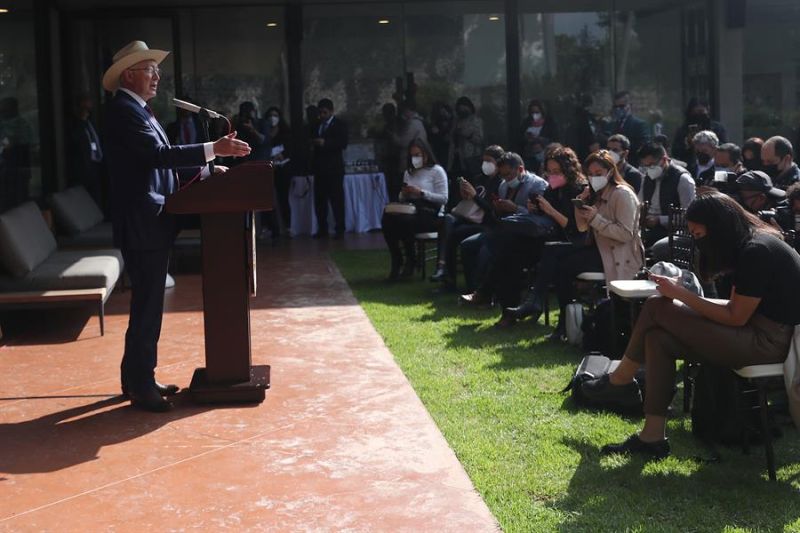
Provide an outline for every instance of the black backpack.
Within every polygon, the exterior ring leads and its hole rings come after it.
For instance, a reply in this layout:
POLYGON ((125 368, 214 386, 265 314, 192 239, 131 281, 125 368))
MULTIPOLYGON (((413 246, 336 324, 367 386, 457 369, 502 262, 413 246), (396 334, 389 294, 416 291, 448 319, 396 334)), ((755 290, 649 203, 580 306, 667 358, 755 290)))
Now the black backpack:
POLYGON ((755 431, 753 441, 760 441, 760 428, 758 407, 758 395, 752 391, 744 394, 737 377, 731 369, 702 364, 695 378, 691 414, 693 435, 702 441, 711 444, 736 445, 741 443, 745 428, 749 427, 755 431))
POLYGON ((603 298, 597 304, 593 310, 585 314, 581 327, 583 334, 582 347, 585 353, 597 352, 608 355, 613 359, 620 359, 627 345, 630 334, 630 306, 623 302, 618 302, 612 306, 610 298, 603 298), (616 349, 612 348, 614 335, 616 335, 616 349), (612 307, 615 315, 612 321, 612 307))
MULTIPOLYGON (((589 352, 581 361, 572 379, 562 392, 571 391, 571 396, 576 404, 584 407, 608 409, 620 411, 615 405, 609 405, 599 404, 590 400, 584 396, 581 387, 583 382, 603 376, 612 372, 616 369, 620 362, 619 360, 612 360, 598 352, 589 352)), ((639 385, 643 399, 645 392, 645 372, 644 367, 640 367, 635 378, 639 385)))

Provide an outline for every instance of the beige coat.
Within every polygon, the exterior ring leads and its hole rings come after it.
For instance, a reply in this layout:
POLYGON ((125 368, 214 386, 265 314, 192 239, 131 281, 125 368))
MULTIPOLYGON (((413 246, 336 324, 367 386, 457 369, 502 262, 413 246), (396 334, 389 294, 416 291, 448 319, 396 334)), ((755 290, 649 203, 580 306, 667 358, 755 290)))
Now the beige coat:
POLYGON ((587 226, 581 219, 576 217, 579 231, 585 231, 590 228, 602 259, 606 281, 633 279, 643 265, 644 250, 639 231, 640 204, 633 190, 626 186, 614 186, 605 188, 595 204, 597 212, 587 226))

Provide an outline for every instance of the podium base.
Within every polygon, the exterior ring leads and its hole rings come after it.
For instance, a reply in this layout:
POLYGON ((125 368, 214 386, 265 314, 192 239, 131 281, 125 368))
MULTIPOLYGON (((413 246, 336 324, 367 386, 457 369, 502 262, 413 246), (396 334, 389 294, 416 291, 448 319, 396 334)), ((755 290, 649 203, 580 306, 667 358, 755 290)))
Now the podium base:
POLYGON ((194 402, 204 404, 245 403, 261 403, 265 398, 265 390, 270 387, 270 366, 266 365, 251 366, 250 373, 250 380, 245 382, 231 383, 209 383, 205 368, 196 368, 189 389, 191 398, 194 402))

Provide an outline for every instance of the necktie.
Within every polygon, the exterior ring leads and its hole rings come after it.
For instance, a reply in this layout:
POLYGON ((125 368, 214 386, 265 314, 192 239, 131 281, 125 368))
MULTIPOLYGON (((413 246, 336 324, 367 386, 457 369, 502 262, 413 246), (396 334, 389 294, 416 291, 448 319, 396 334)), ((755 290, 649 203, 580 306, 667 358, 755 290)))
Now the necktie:
POLYGON ((144 108, 147 112, 152 118, 155 118, 154 112, 153 111, 149 104, 145 104, 144 108))

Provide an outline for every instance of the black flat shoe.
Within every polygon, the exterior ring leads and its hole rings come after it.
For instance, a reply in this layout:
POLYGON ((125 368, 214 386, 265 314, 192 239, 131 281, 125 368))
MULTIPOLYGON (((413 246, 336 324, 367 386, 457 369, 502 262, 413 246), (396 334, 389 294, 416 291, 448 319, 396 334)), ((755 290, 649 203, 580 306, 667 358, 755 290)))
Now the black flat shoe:
POLYGON ((133 406, 146 411, 153 412, 166 412, 172 409, 172 403, 163 398, 155 387, 149 387, 141 391, 128 391, 128 396, 133 406))
POLYGON ((615 385, 610 382, 609 374, 606 374, 597 378, 584 381, 581 385, 581 391, 585 398, 591 402, 600 405, 610 406, 615 405, 622 408, 627 408, 638 407, 642 405, 642 394, 638 383, 635 379, 630 383, 622 385, 615 385))
POLYGON ((493 325, 497 329, 510 329, 516 324, 517 320, 513 317, 508 315, 504 315, 493 325))
POLYGON ((670 446, 667 438, 654 442, 645 442, 640 439, 638 435, 632 435, 622 443, 605 445, 601 449, 601 455, 619 454, 628 455, 635 454, 642 455, 657 460, 662 460, 670 455, 670 446))
POLYGON ((443 282, 447 280, 447 272, 443 267, 439 267, 434 274, 429 277, 430 282, 443 282))

